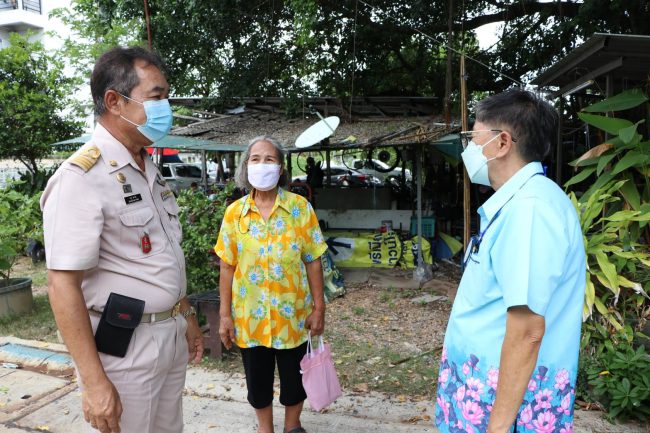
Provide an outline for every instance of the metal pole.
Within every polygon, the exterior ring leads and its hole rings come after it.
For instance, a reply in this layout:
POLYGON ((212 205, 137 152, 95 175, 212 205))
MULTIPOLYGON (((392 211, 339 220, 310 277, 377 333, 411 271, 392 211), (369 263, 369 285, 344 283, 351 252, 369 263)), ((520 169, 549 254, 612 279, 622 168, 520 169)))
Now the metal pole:
POLYGON ((206 152, 205 150, 201 150, 202 174, 201 182, 203 183, 204 189, 205 192, 208 193, 207 169, 206 156, 206 152))
POLYGON ((556 183, 562 186, 563 145, 563 141, 562 136, 563 126, 564 120, 563 122, 564 102, 564 97, 561 95, 559 99, 559 114, 558 131, 556 147, 556 183))
POLYGON ((331 178, 330 161, 330 157, 331 157, 329 148, 326 151, 326 161, 327 185, 328 187, 331 186, 331 178))
MULTIPOLYGON (((467 173, 465 169, 463 169, 463 218, 464 224, 463 228, 464 250, 467 248, 471 234, 471 218, 470 195, 470 181, 467 173)), ((467 108, 467 91, 466 82, 465 59, 464 54, 461 54, 460 61, 460 72, 461 94, 461 127, 465 132, 469 128, 467 108)))
POLYGON ((416 154, 417 185, 417 225, 418 247, 417 267, 420 268, 424 265, 423 261, 422 252, 422 150, 420 145, 417 145, 415 150, 416 154))
POLYGON ((287 159, 287 171, 288 183, 290 184, 292 181, 292 153, 288 152, 286 157, 287 159))

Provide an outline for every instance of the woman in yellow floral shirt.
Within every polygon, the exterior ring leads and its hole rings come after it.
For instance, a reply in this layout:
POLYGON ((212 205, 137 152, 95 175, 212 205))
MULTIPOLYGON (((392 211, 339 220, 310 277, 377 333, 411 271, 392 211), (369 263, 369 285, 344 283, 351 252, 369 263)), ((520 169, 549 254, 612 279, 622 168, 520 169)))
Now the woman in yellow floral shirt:
POLYGON ((323 332, 325 307, 323 292, 323 281, 320 257, 327 249, 313 209, 306 199, 281 188, 288 177, 284 169, 284 151, 272 137, 262 136, 252 140, 244 154, 236 174, 237 184, 252 192, 233 203, 226 209, 215 250, 221 259, 220 276, 221 315, 220 337, 228 349, 234 343, 241 349, 248 390, 248 400, 256 411, 260 433, 273 433, 272 401, 275 366, 277 361, 280 380, 280 401, 285 407, 285 433, 305 433, 300 423, 300 416, 306 395, 302 385, 299 362, 305 354, 308 334, 319 335, 323 332))

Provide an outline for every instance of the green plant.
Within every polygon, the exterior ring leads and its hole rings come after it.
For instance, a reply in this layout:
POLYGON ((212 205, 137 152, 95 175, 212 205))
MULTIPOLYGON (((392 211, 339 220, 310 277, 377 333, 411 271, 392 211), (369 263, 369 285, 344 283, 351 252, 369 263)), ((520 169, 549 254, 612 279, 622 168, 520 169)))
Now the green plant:
POLYGON ((41 42, 33 41, 30 34, 9 33, 9 46, 0 50, 0 139, 0 158, 7 158, 19 161, 32 173, 37 177, 41 168, 38 161, 52 153, 51 143, 80 134, 83 126, 83 108, 73 96, 78 86, 83 81, 67 77, 65 60, 57 56, 51 55, 41 42))
POLYGON ((60 165, 61 164, 57 164, 50 167, 40 169, 35 174, 30 171, 25 171, 21 173, 19 181, 12 183, 9 187, 17 191, 31 196, 39 192, 44 190, 49 180, 54 174, 60 165))
POLYGON ((8 281, 11 275, 12 269, 18 256, 23 252, 30 238, 41 240, 43 236, 39 203, 41 193, 33 195, 27 195, 10 188, 0 189, 0 278, 8 281))
POLYGON ((227 206, 227 200, 234 189, 234 183, 229 183, 224 189, 211 198, 199 191, 185 190, 181 192, 178 198, 178 203, 180 207, 180 220, 183 231, 183 238, 182 247, 185 254, 188 286, 188 293, 193 293, 214 290, 218 287, 218 271, 213 250, 224 213, 227 206))
POLYGON ((629 328, 617 334, 608 343, 604 346, 604 350, 589 363, 586 369, 588 382, 593 388, 592 392, 597 397, 601 397, 607 406, 610 419, 635 417, 643 419, 650 416, 650 356, 646 354, 643 344, 635 349, 633 345, 633 331, 629 328))
POLYGON ((571 163, 579 172, 564 185, 567 189, 595 176, 595 180, 579 198, 573 191, 570 196, 579 214, 588 259, 587 270, 587 287, 584 310, 584 320, 592 317, 595 307, 599 314, 616 330, 622 330, 627 312, 616 307, 622 297, 628 306, 636 305, 637 318, 646 318, 649 312, 644 308, 647 304, 650 282, 645 271, 650 265, 650 254, 648 249, 650 212, 650 144, 638 131, 638 127, 646 120, 633 121, 612 116, 608 117, 591 113, 612 113, 647 105, 648 99, 640 89, 633 89, 587 107, 578 115, 583 121, 610 134, 608 139, 571 163))
POLYGON ((572 190, 569 195, 578 213, 587 255, 586 286, 583 314, 584 324, 581 345, 581 398, 592 400, 596 399, 607 407, 611 418, 642 414, 635 405, 649 397, 644 393, 648 383, 636 381, 636 371, 643 371, 648 361, 642 349, 634 350, 634 345, 639 345, 640 330, 650 316, 650 251, 648 245, 650 241, 650 180, 650 141, 645 140, 638 129, 646 120, 634 118, 647 115, 647 96, 635 88, 585 108, 578 116, 588 124, 606 132, 608 138, 571 163, 578 173, 564 185, 572 190), (613 116, 614 112, 623 112, 634 121, 613 116), (579 187, 587 182, 586 189, 582 194, 579 187), (609 113, 609 117, 592 113, 609 113))

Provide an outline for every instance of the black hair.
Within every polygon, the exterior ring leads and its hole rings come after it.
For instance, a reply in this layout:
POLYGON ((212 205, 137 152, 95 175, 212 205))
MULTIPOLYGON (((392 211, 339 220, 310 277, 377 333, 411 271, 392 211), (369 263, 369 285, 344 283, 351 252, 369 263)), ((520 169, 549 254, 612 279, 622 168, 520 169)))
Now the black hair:
POLYGON ((102 54, 95 64, 91 77, 90 86, 96 115, 100 116, 106 112, 106 107, 104 103, 104 97, 107 90, 114 90, 126 96, 130 96, 132 90, 140 83, 135 68, 135 60, 143 60, 149 65, 153 65, 165 75, 166 69, 164 63, 160 56, 156 53, 141 47, 117 47, 109 50, 102 54))
POLYGON ((556 142, 559 120, 559 116, 555 108, 543 99, 528 91, 516 89, 506 91, 489 97, 479 102, 476 107, 476 120, 496 129, 502 129, 509 132, 516 141, 516 146, 521 157, 525 162, 540 161, 550 152, 552 144, 556 142))

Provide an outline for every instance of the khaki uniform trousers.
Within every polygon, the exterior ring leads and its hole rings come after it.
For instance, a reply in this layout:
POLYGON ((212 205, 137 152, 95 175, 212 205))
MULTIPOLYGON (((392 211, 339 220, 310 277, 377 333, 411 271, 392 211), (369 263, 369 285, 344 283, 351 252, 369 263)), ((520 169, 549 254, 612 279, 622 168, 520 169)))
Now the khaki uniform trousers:
MULTIPOLYGON (((151 324, 142 324, 137 327, 132 337, 126 356, 121 358, 99 353, 105 371, 119 393, 123 410, 120 423, 121 433, 181 433, 183 429, 182 402, 182 394, 184 386, 188 361, 188 348, 186 338, 187 322, 181 315, 163 321, 151 324)), ((95 331, 100 318, 91 315, 93 329, 95 331)), ((85 432, 99 432, 86 424, 85 432)))

